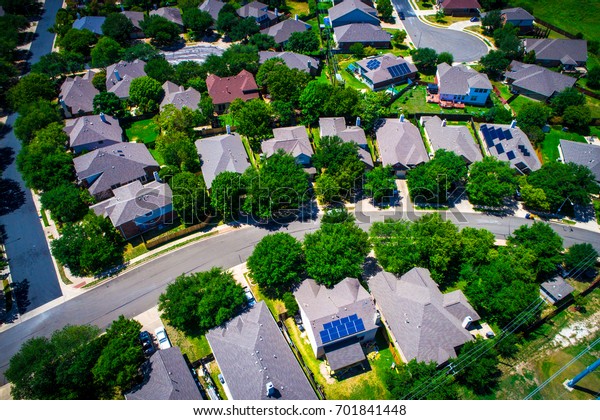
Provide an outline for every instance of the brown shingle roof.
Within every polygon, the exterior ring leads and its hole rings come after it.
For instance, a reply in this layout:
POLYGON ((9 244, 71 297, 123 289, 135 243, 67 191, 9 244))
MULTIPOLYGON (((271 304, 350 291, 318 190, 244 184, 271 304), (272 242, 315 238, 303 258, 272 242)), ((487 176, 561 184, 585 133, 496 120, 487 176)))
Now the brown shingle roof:
POLYGON ((207 77, 206 81, 208 92, 212 99, 214 105, 231 103, 234 99, 239 98, 245 101, 258 98, 258 87, 252 74, 246 70, 242 70, 238 75, 224 78, 211 74, 207 77))
POLYGON ((443 9, 481 9, 481 6, 477 0, 443 0, 441 3, 443 9))
POLYGON ((162 86, 165 93, 163 100, 160 105, 161 109, 170 104, 174 105, 176 108, 181 109, 186 107, 192 110, 197 110, 201 97, 200 93, 192 87, 185 89, 167 80, 162 86))

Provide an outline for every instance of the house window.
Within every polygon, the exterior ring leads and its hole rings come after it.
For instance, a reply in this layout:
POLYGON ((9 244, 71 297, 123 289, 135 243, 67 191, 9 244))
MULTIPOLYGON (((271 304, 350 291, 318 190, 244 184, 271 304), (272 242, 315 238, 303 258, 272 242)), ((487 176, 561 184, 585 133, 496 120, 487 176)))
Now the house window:
POLYGON ((476 101, 477 99, 477 97, 476 96, 472 96, 470 100, 472 101, 476 101))

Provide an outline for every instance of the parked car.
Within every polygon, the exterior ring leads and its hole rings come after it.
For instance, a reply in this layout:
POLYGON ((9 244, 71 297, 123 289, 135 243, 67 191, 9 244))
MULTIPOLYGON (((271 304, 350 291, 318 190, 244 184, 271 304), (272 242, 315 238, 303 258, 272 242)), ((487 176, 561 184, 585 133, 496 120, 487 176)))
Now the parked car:
POLYGON ((221 384, 225 384, 225 381, 223 376, 220 372, 218 375, 218 378, 221 383, 221 384))
POLYGON ((478 22, 480 19, 477 17, 471 17, 470 20, 470 22, 478 22))
POLYGON ((405 16, 404 12, 400 11, 399 14, 400 21, 401 20, 405 20, 405 16))
POLYGON ((155 349, 153 343, 152 337, 149 332, 145 331, 141 331, 139 335, 139 339, 142 345, 143 351, 145 355, 151 355, 154 351, 155 349))
POLYGON ((157 339, 158 343, 160 349, 167 349, 172 347, 172 346, 169 340, 164 327, 160 327, 155 330, 155 335, 157 339))
POLYGON ((246 303, 248 307, 253 307, 256 303, 256 301, 251 291, 248 287, 245 287, 244 290, 245 295, 246 299, 246 303))

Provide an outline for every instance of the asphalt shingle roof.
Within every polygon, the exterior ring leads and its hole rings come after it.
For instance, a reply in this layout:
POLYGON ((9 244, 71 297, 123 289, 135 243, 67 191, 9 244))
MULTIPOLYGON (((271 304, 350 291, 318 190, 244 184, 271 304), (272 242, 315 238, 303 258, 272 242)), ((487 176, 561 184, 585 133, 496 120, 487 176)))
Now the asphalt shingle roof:
POLYGON ((372 7, 366 4, 359 0, 345 0, 340 3, 330 8, 328 11, 329 16, 332 23, 336 20, 357 9, 364 13, 372 16, 373 17, 377 17, 377 11, 372 7))
POLYGON ((228 171, 232 172, 243 173, 250 165, 248 157, 239 134, 233 133, 200 139, 194 142, 202 163, 202 171, 207 188, 210 188, 215 177, 222 172, 228 171))
POLYGON ((155 15, 161 16, 170 21, 182 27, 184 27, 181 13, 179 9, 175 7, 161 7, 156 10, 152 10, 149 14, 150 16, 155 15))
POLYGON ((565 164, 570 162, 588 167, 592 172, 599 183, 600 181, 600 146, 560 139, 560 146, 565 164))
POLYGON ((448 125, 444 126, 442 121, 438 116, 432 117, 422 117, 425 131, 432 145, 434 150, 444 149, 453 152, 466 159, 469 164, 478 161, 482 160, 482 154, 480 149, 467 127, 460 125, 448 125))
POLYGON ((556 302, 567 296, 574 291, 573 287, 565 281, 563 277, 559 276, 544 282, 540 285, 541 289, 548 293, 556 302))
POLYGON ((274 139, 263 141, 261 146, 263 152, 268 156, 275 154, 277 150, 281 149, 290 154, 295 158, 301 155, 312 156, 313 152, 305 126, 296 126, 294 127, 286 127, 273 129, 274 139))
POLYGON ((184 89, 183 86, 179 86, 167 80, 162 86, 165 93, 163 100, 160 105, 161 109, 170 104, 174 105, 176 108, 181 109, 186 107, 192 110, 197 110, 201 98, 201 94, 198 91, 191 87, 184 89))
POLYGON ((477 0, 444 0, 440 3, 442 4, 442 8, 447 9, 481 9, 481 6, 477 0))
POLYGON ((411 167, 428 161, 429 158, 418 128, 406 119, 402 122, 398 119, 385 119, 383 124, 377 131, 376 136, 383 165, 389 165, 393 166, 400 164, 405 167, 411 167))
POLYGON ((514 8, 502 9, 501 14, 505 15, 507 23, 508 22, 512 21, 533 20, 534 16, 530 14, 527 10, 519 7, 514 8))
POLYGON ((146 63, 142 60, 137 59, 132 62, 121 61, 107 67, 106 86, 108 92, 113 92, 120 98, 127 98, 129 95, 129 90, 131 82, 136 78, 146 76, 144 69, 146 63))
POLYGON ((101 16, 85 16, 75 20, 72 26, 73 28, 81 30, 86 29, 98 35, 103 35, 102 26, 106 18, 101 16))
POLYGON ((299 20, 289 19, 280 22, 272 26, 261 31, 261 33, 268 35, 273 36, 276 42, 280 44, 288 41, 292 33, 299 32, 303 32, 307 31, 311 29, 311 25, 299 20))
POLYGON ((206 12, 210 14, 212 18, 216 21, 218 19, 218 15, 221 9, 224 7, 225 3, 218 0, 205 0, 199 7, 199 9, 206 12))
POLYGON ((267 15, 271 21, 277 17, 274 12, 267 9, 269 7, 265 4, 257 1, 253 1, 237 9, 237 13, 240 17, 244 18, 251 17, 258 18, 262 16, 267 15))
POLYGON ((88 113, 93 111, 93 98, 100 92, 92 85, 92 79, 95 73, 90 70, 88 70, 83 77, 77 76, 75 78, 67 77, 61 87, 61 91, 59 97, 71 109, 74 114, 81 112, 88 113))
POLYGON ((82 117, 66 120, 64 130, 68 134, 70 139, 69 144, 71 148, 75 148, 100 141, 104 141, 107 145, 114 143, 121 143, 123 132, 117 119, 107 115, 104 116, 105 122, 100 115, 91 115, 82 117))
POLYGON ((528 170, 535 171, 541 168, 541 164, 533 147, 526 134, 518 127, 511 128, 511 125, 491 124, 481 124, 480 129, 483 136, 487 148, 491 155, 503 161, 509 162, 510 166, 524 172, 528 170))
POLYGON ((371 24, 357 23, 335 27, 333 32, 338 43, 356 43, 391 42, 391 35, 379 27, 371 24))
MULTIPOLYGON (((535 51, 536 59, 539 60, 555 60, 562 61, 565 59, 575 62, 587 62, 587 41, 578 39, 532 39, 526 38, 524 41, 524 47, 526 52, 535 51)), ((567 62, 566 64, 572 64, 567 62)))
POLYGON ((141 30, 140 22, 144 20, 145 16, 143 12, 129 11, 122 11, 121 14, 125 15, 131 21, 135 29, 141 30))
POLYGON ((210 330, 206 336, 218 364, 234 400, 268 400, 266 386, 270 381, 276 390, 274 398, 285 400, 313 400, 317 397, 278 327, 264 301, 260 301, 247 311, 229 321, 224 325, 210 330))
POLYGON ((288 67, 292 69, 294 68, 302 71, 309 72, 311 68, 318 69, 320 61, 318 59, 301 54, 292 52, 259 51, 259 59, 261 64, 270 59, 275 58, 279 58, 283 60, 288 67))
POLYGON ((208 93, 211 97, 214 105, 221 104, 227 104, 233 102, 234 99, 239 98, 245 101, 258 98, 258 87, 252 74, 246 70, 243 70, 235 76, 227 77, 222 78, 213 74, 208 75, 206 81, 208 93))
POLYGON ((486 89, 491 90, 492 86, 486 74, 478 72, 469 67, 462 65, 451 66, 446 63, 442 63, 437 67, 439 90, 440 94, 457 95, 464 95, 468 94, 471 88, 486 89))
POLYGON ((461 326, 465 316, 471 316, 475 322, 479 318, 460 290, 444 296, 439 290, 438 286, 431 278, 429 271, 423 268, 414 268, 399 278, 390 273, 380 272, 368 281, 370 290, 402 353, 408 361, 414 359, 420 362, 434 362, 440 364, 457 355, 456 348, 473 339, 470 333, 461 326))
POLYGON ((409 75, 418 71, 414 64, 407 61, 402 57, 397 57, 390 53, 377 57, 366 58, 357 62, 357 63, 365 72, 366 77, 370 79, 375 84, 387 81, 392 81, 395 77, 391 74, 389 69, 394 66, 405 64, 409 71, 410 72, 404 75, 409 75), (376 68, 370 69, 367 64, 375 60, 380 64, 376 68))
POLYGON ((571 87, 575 84, 576 79, 560 73, 554 72, 543 67, 532 64, 525 64, 517 61, 513 61, 510 66, 510 71, 505 72, 504 75, 507 79, 512 80, 512 85, 534 92, 549 98, 554 94, 563 91, 566 87, 571 87))
POLYGON ((197 386, 178 346, 166 349, 157 351, 150 357, 149 363, 150 363, 149 375, 140 386, 136 387, 125 395, 127 400, 201 400, 202 398, 197 386))

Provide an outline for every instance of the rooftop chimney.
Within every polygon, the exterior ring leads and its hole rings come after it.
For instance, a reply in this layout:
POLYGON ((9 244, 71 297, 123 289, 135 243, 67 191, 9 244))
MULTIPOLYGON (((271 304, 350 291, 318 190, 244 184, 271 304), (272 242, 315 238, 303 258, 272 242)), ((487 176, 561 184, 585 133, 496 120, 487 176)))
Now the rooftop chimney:
POLYGON ((442 127, 446 127, 447 123, 447 120, 445 119, 443 120, 442 121, 442 127))
POLYGON ((107 122, 106 119, 105 115, 102 111, 100 114, 100 118, 102 122, 106 123, 107 122))
POLYGON ((516 128, 517 121, 516 120, 512 120, 511 125, 510 123, 510 128, 512 129, 516 128))
POLYGON ((360 127, 361 123, 361 121, 360 117, 357 117, 356 120, 356 126, 359 127, 360 127))
POLYGON ((404 114, 401 114, 400 117, 400 122, 404 122, 405 119, 404 114))
POLYGON ((115 68, 114 72, 115 78, 118 80, 116 81, 121 81, 122 79, 117 68, 116 70, 115 68))
POLYGON ((274 395, 275 389, 275 388, 272 382, 268 382, 266 385, 266 387, 267 397, 271 397, 274 395))
POLYGON ((226 125, 226 130, 227 134, 231 134, 231 127, 230 125, 226 125))

